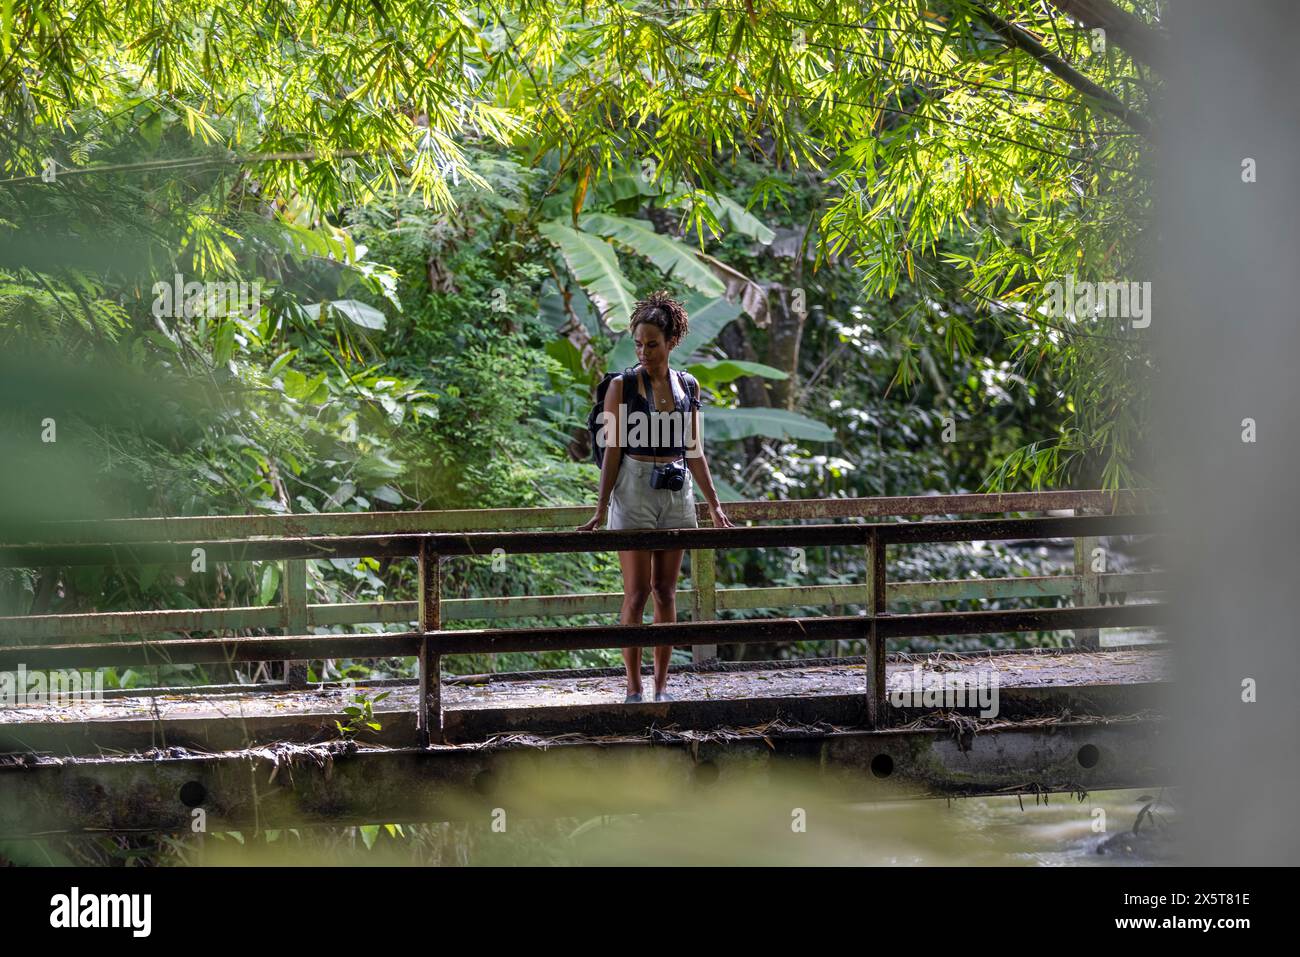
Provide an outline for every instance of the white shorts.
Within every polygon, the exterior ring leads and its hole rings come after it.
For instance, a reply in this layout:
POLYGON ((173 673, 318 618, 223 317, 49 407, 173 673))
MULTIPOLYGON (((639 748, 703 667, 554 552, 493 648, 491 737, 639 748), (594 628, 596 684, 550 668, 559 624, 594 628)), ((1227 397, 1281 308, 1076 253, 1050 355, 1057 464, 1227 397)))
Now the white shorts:
MULTIPOLYGON (((634 459, 624 453, 621 459, 619 471, 611 496, 608 529, 665 529, 698 527, 693 477, 687 468, 682 490, 655 489, 650 486, 650 475, 657 463, 634 459)), ((680 458, 675 464, 683 468, 680 458)))

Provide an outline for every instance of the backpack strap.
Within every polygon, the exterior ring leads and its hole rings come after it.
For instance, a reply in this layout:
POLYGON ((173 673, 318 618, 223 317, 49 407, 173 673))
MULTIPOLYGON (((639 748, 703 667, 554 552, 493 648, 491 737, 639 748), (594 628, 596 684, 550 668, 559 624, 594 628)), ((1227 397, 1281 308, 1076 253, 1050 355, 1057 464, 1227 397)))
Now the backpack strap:
POLYGON ((684 391, 690 399, 694 406, 699 406, 697 392, 692 386, 685 373, 680 370, 676 370, 682 385, 684 391))
POLYGON ((636 391, 636 366, 626 367, 622 374, 623 386, 622 396, 624 405, 629 402, 631 393, 636 391))
MULTIPOLYGON (((630 390, 635 390, 636 375, 635 366, 631 366, 624 369, 621 375, 623 385, 622 390, 622 404, 626 407, 630 399, 630 390)), ((619 469, 620 472, 625 455, 620 455, 619 460, 619 469)))

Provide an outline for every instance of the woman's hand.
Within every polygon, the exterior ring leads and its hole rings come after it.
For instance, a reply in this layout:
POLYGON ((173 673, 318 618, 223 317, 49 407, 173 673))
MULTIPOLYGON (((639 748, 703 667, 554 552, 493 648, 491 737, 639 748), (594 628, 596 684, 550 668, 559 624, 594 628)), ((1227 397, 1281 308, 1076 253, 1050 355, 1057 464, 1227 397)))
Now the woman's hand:
POLYGON ((722 510, 720 503, 716 506, 710 506, 712 521, 714 527, 735 527, 734 523, 725 514, 722 510))
POLYGON ((588 531, 597 530, 606 520, 608 509, 608 505, 599 506, 596 513, 591 520, 575 529, 578 531, 588 531))

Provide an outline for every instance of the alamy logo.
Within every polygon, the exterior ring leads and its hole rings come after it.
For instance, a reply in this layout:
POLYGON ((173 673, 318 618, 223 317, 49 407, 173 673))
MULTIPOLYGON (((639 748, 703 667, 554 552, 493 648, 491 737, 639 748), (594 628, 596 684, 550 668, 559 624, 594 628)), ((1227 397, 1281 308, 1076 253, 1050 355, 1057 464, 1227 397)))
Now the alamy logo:
POLYGON ((1067 276, 1064 283, 1053 281, 1046 284, 1044 290, 1047 300, 1043 308, 1047 315, 1057 318, 1110 318, 1131 320, 1131 327, 1137 329, 1147 328, 1151 321, 1151 282, 1104 282, 1076 281, 1073 276, 1067 276))
POLYGON ((617 430, 619 446, 624 448, 630 445, 639 448, 685 448, 687 456, 694 457, 699 455, 698 445, 692 442, 692 415, 678 410, 666 412, 653 411, 649 414, 637 410, 626 413, 621 422, 616 414, 602 411, 595 417, 598 426, 597 441, 602 448, 611 446, 608 435, 617 430))
POLYGON ((176 273, 172 282, 159 281, 153 284, 151 290, 155 297, 151 312, 157 318, 170 318, 202 316, 209 317, 239 314, 250 316, 256 314, 261 308, 262 285, 260 281, 250 282, 184 282, 181 274, 176 273))
POLYGON ((21 662, 15 672, 0 672, 0 707, 11 707, 29 704, 51 704, 63 706, 75 700, 103 701, 104 687, 104 674, 102 670, 92 672, 66 671, 28 671, 21 662))
POLYGON ((919 664, 913 664, 911 674, 901 674, 899 684, 887 694, 892 706, 902 708, 980 708, 980 717, 996 717, 999 712, 999 676, 997 670, 981 669, 973 671, 937 672, 924 673, 919 664))
POLYGON ((131 928, 134 937, 149 937, 151 930, 151 894, 83 894, 74 886, 69 894, 58 894, 51 898, 50 926, 56 928, 131 928))

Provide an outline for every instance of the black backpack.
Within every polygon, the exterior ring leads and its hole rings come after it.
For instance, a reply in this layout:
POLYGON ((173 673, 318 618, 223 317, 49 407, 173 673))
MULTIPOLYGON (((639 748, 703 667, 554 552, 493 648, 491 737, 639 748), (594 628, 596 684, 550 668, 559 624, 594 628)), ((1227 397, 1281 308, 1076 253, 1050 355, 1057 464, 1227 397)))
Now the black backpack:
MULTIPOLYGON (((598 417, 604 410, 604 404, 609 387, 613 380, 621 375, 624 379, 623 387, 625 400, 629 393, 629 388, 636 388, 633 384, 636 374, 635 367, 627 367, 621 373, 609 372, 605 373, 596 389, 595 403, 589 415, 587 424, 594 461, 597 466, 602 466, 604 448, 598 440, 601 424, 598 417)), ((678 376, 684 393, 688 394, 692 399, 696 398, 695 391, 680 370, 674 370, 678 376)))

